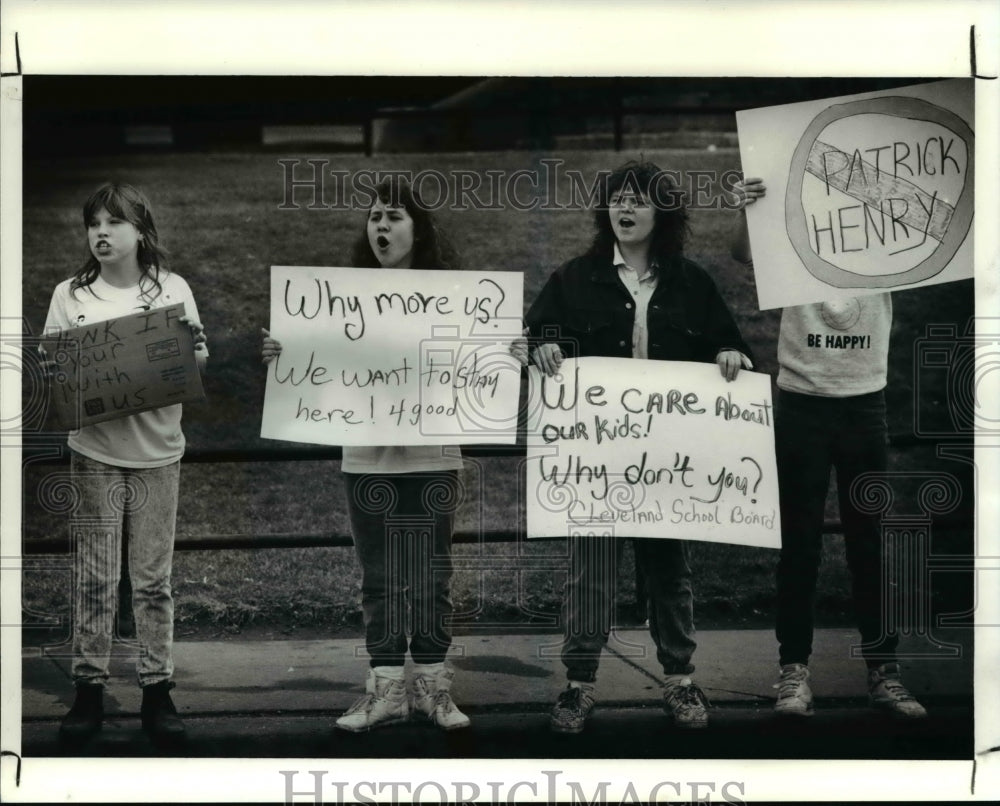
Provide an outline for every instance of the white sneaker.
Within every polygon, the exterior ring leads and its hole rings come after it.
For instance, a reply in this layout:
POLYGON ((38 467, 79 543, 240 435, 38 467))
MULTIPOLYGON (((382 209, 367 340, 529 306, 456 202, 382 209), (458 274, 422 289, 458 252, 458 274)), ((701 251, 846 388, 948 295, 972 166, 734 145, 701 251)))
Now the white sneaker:
POLYGON ((403 722, 409 718, 409 709, 404 680, 379 675, 376 669, 370 667, 366 681, 366 693, 349 708, 335 723, 338 729, 354 732, 364 732, 374 728, 403 722))
POLYGON ((421 671, 419 666, 413 680, 413 703, 414 711, 417 716, 428 720, 444 730, 453 730, 469 727, 470 719, 458 709, 451 698, 450 689, 454 673, 442 663, 424 666, 425 671, 421 671))
POLYGON ((807 666, 798 662, 781 666, 779 682, 773 686, 778 689, 778 695, 774 710, 776 714, 787 716, 808 717, 814 714, 813 696, 807 681, 810 675, 807 666))
POLYGON ((923 706, 914 698, 901 682, 899 663, 887 663, 875 669, 871 669, 868 674, 869 700, 872 707, 889 712, 893 715, 909 719, 917 719, 926 717, 927 713, 923 706))

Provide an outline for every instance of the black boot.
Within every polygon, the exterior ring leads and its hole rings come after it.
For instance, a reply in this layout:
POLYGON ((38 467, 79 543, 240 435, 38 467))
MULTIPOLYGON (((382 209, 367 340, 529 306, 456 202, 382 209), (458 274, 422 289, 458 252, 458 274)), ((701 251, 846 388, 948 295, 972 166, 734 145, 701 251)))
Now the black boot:
POLYGON ((142 727, 156 743, 175 744, 184 739, 185 729, 168 692, 176 685, 168 680, 142 687, 141 719, 142 727))
POLYGON ((67 742, 78 743, 84 742, 101 729, 103 716, 103 684, 77 683, 75 701, 70 710, 62 720, 59 731, 60 739, 67 742))

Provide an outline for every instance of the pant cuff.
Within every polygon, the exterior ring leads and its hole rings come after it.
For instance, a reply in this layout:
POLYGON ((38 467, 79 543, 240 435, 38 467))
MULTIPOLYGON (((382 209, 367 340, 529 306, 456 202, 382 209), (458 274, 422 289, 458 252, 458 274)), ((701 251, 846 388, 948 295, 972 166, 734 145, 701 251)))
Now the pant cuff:
POLYGON ((171 679, 171 675, 154 675, 150 676, 138 677, 138 683, 141 688, 143 688, 165 682, 169 682, 171 679))
POLYGON ((691 663, 685 665, 681 665, 669 668, 665 666, 663 670, 665 675, 689 675, 693 673, 696 667, 691 663))

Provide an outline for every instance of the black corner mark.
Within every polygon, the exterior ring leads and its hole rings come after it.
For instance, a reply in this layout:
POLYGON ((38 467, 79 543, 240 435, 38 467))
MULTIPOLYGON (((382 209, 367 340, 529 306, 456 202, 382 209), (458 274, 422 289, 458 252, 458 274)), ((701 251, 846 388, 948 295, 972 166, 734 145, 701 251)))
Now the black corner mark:
POLYGON ((19 787, 21 775, 21 768, 22 760, 20 755, 14 751, 2 750, 0 753, 0 757, 10 756, 17 759, 17 763, 15 775, 15 785, 19 787))
POLYGON ((19 46, 19 36, 18 32, 14 32, 14 45, 15 53, 16 69, 14 72, 8 73, 0 72, 0 77, 5 77, 20 76, 23 74, 19 46))
POLYGON ((974 24, 970 26, 970 76, 976 79, 980 79, 997 80, 997 75, 982 75, 978 74, 977 69, 976 38, 976 27, 974 24))

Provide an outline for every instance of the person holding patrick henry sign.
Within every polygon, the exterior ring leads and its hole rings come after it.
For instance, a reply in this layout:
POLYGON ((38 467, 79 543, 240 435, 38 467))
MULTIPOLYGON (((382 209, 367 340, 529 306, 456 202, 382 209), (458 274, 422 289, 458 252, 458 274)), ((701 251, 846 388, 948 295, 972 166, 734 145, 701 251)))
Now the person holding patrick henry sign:
MULTIPOLYGON (((806 717, 813 714, 813 697, 808 683, 813 631, 813 603, 821 554, 822 528, 831 467, 836 468, 838 496, 857 620, 862 640, 861 652, 867 664, 870 705, 903 718, 923 718, 927 712, 902 684, 895 652, 899 636, 883 631, 881 573, 882 536, 878 516, 860 511, 852 495, 852 484, 865 473, 885 473, 888 462, 885 394, 892 304, 889 292, 783 308, 777 349, 779 369, 775 407, 775 437, 783 545, 778 566, 776 632, 779 645, 780 674, 775 712, 781 716, 806 717), (861 345, 860 349, 843 349, 847 345, 861 345)), ((745 206, 763 202, 767 186, 757 177, 736 183, 733 194, 739 211, 732 241, 732 257, 753 268, 745 206)))

